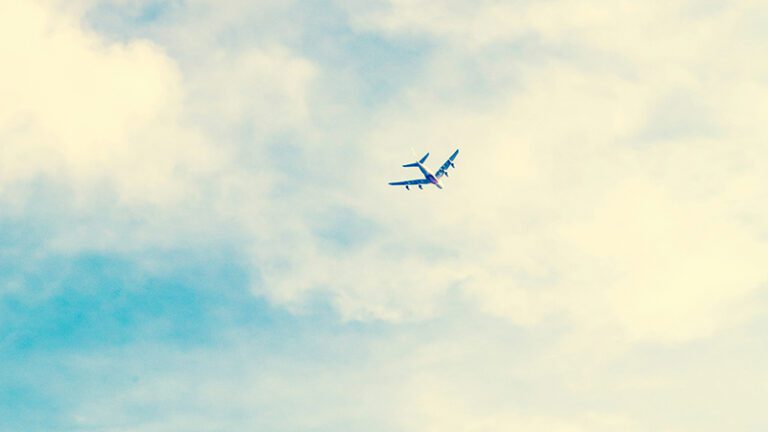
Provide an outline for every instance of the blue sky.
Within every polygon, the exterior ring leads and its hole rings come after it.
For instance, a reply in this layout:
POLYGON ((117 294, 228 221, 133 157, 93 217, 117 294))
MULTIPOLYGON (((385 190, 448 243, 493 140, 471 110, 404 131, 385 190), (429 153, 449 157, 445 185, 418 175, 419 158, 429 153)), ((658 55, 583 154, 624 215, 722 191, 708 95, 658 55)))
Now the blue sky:
POLYGON ((0 5, 0 55, 5 66, 0 95, 0 163, 0 431, 499 431, 760 431, 768 426, 762 403, 768 396, 767 293, 768 217, 764 118, 768 111, 766 5, 752 0, 640 4, 628 0, 476 1, 365 0, 289 1, 34 0, 0 5), (402 191, 385 184, 414 174, 399 167, 412 159, 412 148, 435 167, 457 147, 462 151, 444 190, 402 191))

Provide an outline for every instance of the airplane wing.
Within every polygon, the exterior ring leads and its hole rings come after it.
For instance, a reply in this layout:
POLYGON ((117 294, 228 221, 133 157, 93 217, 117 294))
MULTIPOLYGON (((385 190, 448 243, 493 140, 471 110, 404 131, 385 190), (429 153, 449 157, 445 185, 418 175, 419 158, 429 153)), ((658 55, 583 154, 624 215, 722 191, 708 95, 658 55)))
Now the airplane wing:
POLYGON ((435 174, 435 177, 439 178, 446 174, 449 168, 454 167, 453 161, 457 156, 459 152, 458 148, 440 168, 435 174))
POLYGON ((426 179, 417 179, 415 180, 411 180, 396 182, 390 182, 389 185, 397 186, 412 185, 416 185, 429 184, 430 182, 426 179))

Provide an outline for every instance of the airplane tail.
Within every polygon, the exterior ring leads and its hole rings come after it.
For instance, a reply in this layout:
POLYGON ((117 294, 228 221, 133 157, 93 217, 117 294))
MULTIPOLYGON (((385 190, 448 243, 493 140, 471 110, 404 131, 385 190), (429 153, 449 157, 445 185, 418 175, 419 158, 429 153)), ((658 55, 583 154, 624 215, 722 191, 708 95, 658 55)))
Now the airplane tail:
POLYGON ((424 163, 427 159, 429 155, 429 153, 427 153, 417 162, 412 163, 403 165, 403 167, 418 167, 419 165, 424 163))

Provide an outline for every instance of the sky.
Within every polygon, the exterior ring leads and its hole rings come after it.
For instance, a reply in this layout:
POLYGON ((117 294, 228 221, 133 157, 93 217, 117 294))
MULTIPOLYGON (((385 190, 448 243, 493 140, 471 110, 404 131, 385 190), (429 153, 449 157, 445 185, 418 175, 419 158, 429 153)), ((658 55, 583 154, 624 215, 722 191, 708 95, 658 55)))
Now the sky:
POLYGON ((0 0, 0 431, 306 431, 439 432, 763 431, 768 429, 768 221, 768 57, 768 4, 758 0, 256 0, 0 0), (434 169, 458 147, 462 150, 443 190, 406 191, 386 184, 415 175, 401 165, 428 151, 434 169))

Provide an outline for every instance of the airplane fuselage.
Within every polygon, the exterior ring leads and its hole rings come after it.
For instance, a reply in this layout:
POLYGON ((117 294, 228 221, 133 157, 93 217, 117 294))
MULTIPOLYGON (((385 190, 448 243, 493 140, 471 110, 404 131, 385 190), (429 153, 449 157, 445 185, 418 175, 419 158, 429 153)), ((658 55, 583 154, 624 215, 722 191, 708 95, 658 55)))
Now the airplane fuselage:
POLYGON ((432 184, 441 189, 443 188, 439 178, 438 178, 425 167, 420 163, 419 162, 418 167, 426 179, 432 184))

